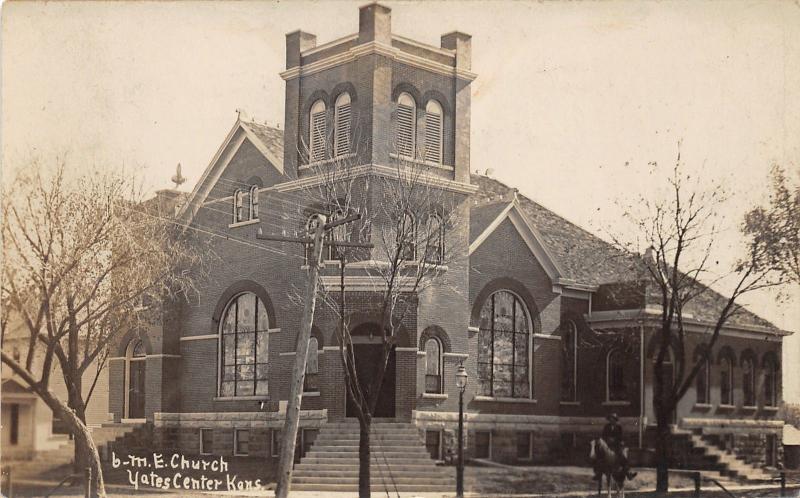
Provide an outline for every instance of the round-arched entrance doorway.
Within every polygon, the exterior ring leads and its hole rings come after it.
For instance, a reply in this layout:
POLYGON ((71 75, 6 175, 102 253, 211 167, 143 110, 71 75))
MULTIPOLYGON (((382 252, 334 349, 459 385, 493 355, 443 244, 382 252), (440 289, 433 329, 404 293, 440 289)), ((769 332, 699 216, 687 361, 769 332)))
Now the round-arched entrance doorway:
MULTIPOLYGON (((358 326, 351 331, 351 335, 359 384, 362 390, 366 394, 379 369, 382 358, 382 350, 383 346, 379 326, 374 323, 365 323, 358 326)), ((391 348, 382 384, 379 388, 377 403, 373 417, 380 418, 395 418, 396 371, 395 348, 391 348)), ((346 417, 355 417, 357 410, 348 394, 347 398, 346 417)))

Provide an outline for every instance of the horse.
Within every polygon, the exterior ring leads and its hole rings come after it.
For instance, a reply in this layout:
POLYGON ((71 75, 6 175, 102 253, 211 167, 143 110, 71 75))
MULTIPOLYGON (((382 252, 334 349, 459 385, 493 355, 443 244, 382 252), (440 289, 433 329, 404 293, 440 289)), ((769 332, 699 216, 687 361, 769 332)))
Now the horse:
POLYGON ((603 440, 596 439, 591 441, 591 447, 589 457, 595 471, 600 477, 598 480, 598 497, 602 492, 602 480, 604 475, 606 477, 607 489, 607 497, 611 498, 611 484, 612 478, 616 486, 617 495, 624 498, 624 484, 627 477, 627 471, 621 463, 621 459, 619 454, 608 446, 603 440))

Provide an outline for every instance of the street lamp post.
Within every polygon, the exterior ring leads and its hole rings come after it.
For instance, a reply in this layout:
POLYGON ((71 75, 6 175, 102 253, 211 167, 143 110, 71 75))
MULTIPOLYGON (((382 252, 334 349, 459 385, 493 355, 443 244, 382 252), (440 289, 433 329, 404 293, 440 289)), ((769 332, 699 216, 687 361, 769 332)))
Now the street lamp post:
POLYGON ((459 408, 458 431, 458 457, 456 479, 456 494, 457 498, 463 498, 464 492, 464 485, 463 481, 464 467, 463 436, 463 424, 464 418, 463 399, 468 377, 465 367, 461 364, 458 368, 456 375, 456 385, 459 390, 459 408))

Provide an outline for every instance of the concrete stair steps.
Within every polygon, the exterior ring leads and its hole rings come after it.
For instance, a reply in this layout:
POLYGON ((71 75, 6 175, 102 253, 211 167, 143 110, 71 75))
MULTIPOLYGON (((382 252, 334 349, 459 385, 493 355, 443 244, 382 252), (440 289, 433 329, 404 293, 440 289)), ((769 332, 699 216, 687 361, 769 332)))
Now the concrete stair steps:
MULTIPOLYGON (((382 447, 370 448, 370 454, 385 456, 413 457, 418 456, 423 457, 428 455, 428 451, 423 448, 408 446, 389 446, 391 447, 380 446, 382 447)), ((322 446, 318 448, 315 446, 313 451, 309 452, 309 455, 327 456, 329 454, 353 453, 358 454, 358 446, 322 446)))
MULTIPOLYGON (((426 479, 430 478, 437 479, 449 479, 449 474, 445 472, 428 472, 417 469, 408 469, 404 470, 392 467, 379 467, 371 466, 371 473, 376 474, 402 476, 412 476, 418 479, 426 479)), ((359 472, 357 465, 352 468, 347 470, 330 470, 326 469, 300 470, 295 469, 293 473, 293 478, 319 477, 344 479, 349 478, 357 479, 359 472)))
MULTIPOLYGON (((433 466, 423 463, 416 464, 388 465, 383 462, 377 462, 373 461, 370 468, 381 470, 389 469, 395 472, 412 472, 416 474, 443 474, 448 472, 443 467, 433 466)), ((324 464, 320 465, 312 464, 301 464, 295 464, 294 471, 302 474, 320 472, 337 472, 342 473, 353 472, 357 472, 359 468, 358 464, 324 464)))
MULTIPOLYGON (((370 436, 371 464, 371 490, 377 492, 390 491, 418 492, 451 490, 454 485, 448 471, 435 465, 426 448, 417 428, 409 423, 386 421, 372 424, 370 436)), ((302 490, 354 492, 358 489, 359 455, 359 424, 350 421, 329 423, 321 428, 314 443, 307 453, 295 467, 292 489, 302 490)))
POLYGON ((750 464, 734 452, 717 446, 722 442, 721 438, 714 436, 707 436, 703 434, 702 429, 695 429, 688 433, 687 439, 694 448, 699 450, 708 457, 712 457, 717 460, 719 468, 719 473, 724 476, 750 482, 771 480, 772 476, 765 472, 761 469, 750 464))
MULTIPOLYGON (((454 490, 455 484, 442 485, 424 484, 397 484, 395 485, 390 483, 380 484, 371 483, 370 491, 375 492, 386 492, 393 493, 395 490, 399 492, 433 492, 440 491, 445 492, 454 490)), ((358 484, 344 484, 292 483, 292 490, 297 491, 317 491, 340 492, 354 492, 358 491, 358 484)))
MULTIPOLYGON (((383 442, 417 444, 422 441, 418 433, 415 433, 410 435, 404 434, 400 435, 392 434, 382 434, 378 435, 372 434, 370 436, 370 443, 383 442)), ((360 438, 358 434, 320 434, 315 441, 324 442, 345 442, 349 444, 353 444, 358 445, 360 438)))
MULTIPOLYGON (((350 457, 333 457, 329 458, 309 457, 307 456, 301 460, 301 462, 315 465, 334 464, 345 464, 358 465, 358 459, 357 455, 350 457)), ((388 460, 390 466, 412 464, 420 462, 421 458, 393 458, 388 460)), ((375 463, 385 463, 383 459, 378 459, 373 456, 372 461, 375 463)), ((432 461, 430 465, 434 465, 432 461)))
MULTIPOLYGON (((450 483, 453 480, 447 476, 430 476, 420 477, 411 475, 381 474, 373 473, 370 478, 377 481, 376 484, 383 482, 389 482, 397 484, 418 484, 445 485, 450 483)), ((358 484, 358 475, 351 476, 293 476, 292 481, 294 483, 340 484, 346 484, 350 483, 354 484, 358 484)))

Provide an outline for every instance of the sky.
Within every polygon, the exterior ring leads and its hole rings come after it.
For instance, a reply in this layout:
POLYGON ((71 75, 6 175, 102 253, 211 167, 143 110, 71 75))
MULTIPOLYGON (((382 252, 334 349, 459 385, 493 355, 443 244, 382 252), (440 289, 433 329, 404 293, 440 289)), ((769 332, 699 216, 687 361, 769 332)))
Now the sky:
MULTIPOLYGON (((730 194, 723 211, 729 222, 720 238, 719 258, 724 267, 737 257, 738 225, 747 208, 766 200, 768 172, 774 163, 786 167, 796 180, 800 172, 800 4, 789 1, 730 2, 608 1, 560 2, 389 2, 394 33, 438 46, 440 35, 456 29, 473 35, 472 133, 471 168, 519 188, 520 192, 597 235, 632 235, 622 220, 623 207, 662 193, 665 175, 680 148, 685 167, 701 185, 720 182, 730 194)), ((36 156, 46 160, 65 155, 71 167, 142 168, 152 188, 165 188, 180 161, 190 191, 236 120, 237 108, 253 119, 281 126, 283 107, 284 34, 299 29, 316 34, 320 44, 358 31, 358 2, 284 2, 6 2, 2 12, 2 152, 4 176, 36 156)), ((794 288, 789 302, 777 302, 774 293, 765 292, 746 300, 753 310, 785 329, 800 330, 800 292, 794 288)), ((800 358, 800 338, 791 338, 787 349, 800 358)), ((790 387, 800 399, 800 381, 790 387)))

